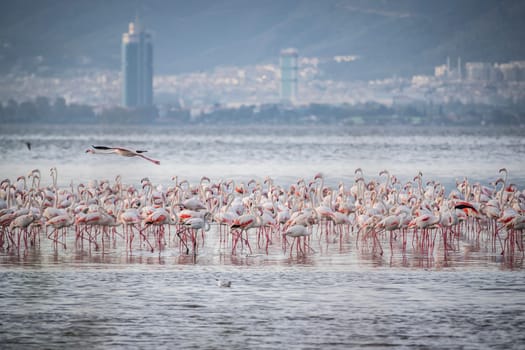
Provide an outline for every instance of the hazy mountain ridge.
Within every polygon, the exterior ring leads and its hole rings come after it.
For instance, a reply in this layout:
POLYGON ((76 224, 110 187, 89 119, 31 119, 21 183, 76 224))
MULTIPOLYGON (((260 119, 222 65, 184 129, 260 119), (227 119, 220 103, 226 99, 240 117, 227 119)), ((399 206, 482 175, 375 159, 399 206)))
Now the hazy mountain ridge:
MULTIPOLYGON (((361 57, 356 62, 330 68, 332 75, 341 78, 368 79, 385 76, 430 73, 433 66, 443 62, 448 55, 453 60, 460 55, 463 61, 504 61, 525 59, 525 49, 520 41, 525 28, 525 2, 517 0, 501 1, 477 0, 449 0, 438 2, 411 0, 385 1, 305 1, 297 0, 260 2, 235 0, 197 1, 179 1, 158 0, 144 2, 138 6, 145 27, 153 32, 155 40, 155 71, 160 74, 172 74, 191 71, 208 70, 219 65, 247 65, 261 63, 277 63, 280 48, 296 47, 301 55, 327 58, 337 55, 355 55, 361 57)), ((132 2, 124 0, 92 1, 46 0, 40 1, 21 0, 16 2, 0 4, 0 73, 23 71, 43 73, 65 68, 86 67, 120 69, 120 39, 129 22, 135 18, 136 9, 132 2)))

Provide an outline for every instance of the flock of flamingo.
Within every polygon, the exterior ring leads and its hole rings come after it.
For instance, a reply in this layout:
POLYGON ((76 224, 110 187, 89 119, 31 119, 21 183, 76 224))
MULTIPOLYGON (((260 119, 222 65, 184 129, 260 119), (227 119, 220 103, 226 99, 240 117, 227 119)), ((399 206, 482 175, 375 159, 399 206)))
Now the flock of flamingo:
POLYGON ((197 254, 207 235, 214 233, 230 254, 256 249, 268 253, 269 247, 279 245, 284 254, 304 255, 315 252, 312 241, 326 239, 327 243, 355 237, 356 243, 369 248, 376 254, 382 255, 385 243, 404 250, 408 247, 432 255, 436 246, 445 254, 458 248, 459 237, 466 234, 491 241, 493 251, 503 254, 524 254, 523 233, 525 226, 525 191, 508 182, 508 171, 500 168, 498 178, 487 186, 477 183, 471 184, 466 178, 456 182, 456 187, 447 193, 443 184, 433 180, 425 181, 421 172, 410 181, 402 183, 385 169, 378 177, 367 180, 359 167, 352 182, 332 187, 325 185, 323 174, 317 174, 311 179, 299 179, 288 186, 278 186, 269 176, 262 181, 252 180, 238 184, 232 180, 213 182, 205 176, 195 185, 174 175, 169 186, 155 185, 146 177, 137 185, 124 185, 119 175, 113 181, 97 180, 61 188, 57 187, 57 168, 50 168, 52 185, 41 186, 42 171, 36 169, 14 180, 4 179, 0 184, 0 250, 19 253, 41 243, 41 237, 51 240, 55 249, 66 249, 74 233, 76 245, 89 245, 89 249, 103 249, 108 242, 121 242, 130 253, 135 249, 154 251, 177 246, 181 254, 197 254), (211 225, 217 227, 210 232, 211 225))

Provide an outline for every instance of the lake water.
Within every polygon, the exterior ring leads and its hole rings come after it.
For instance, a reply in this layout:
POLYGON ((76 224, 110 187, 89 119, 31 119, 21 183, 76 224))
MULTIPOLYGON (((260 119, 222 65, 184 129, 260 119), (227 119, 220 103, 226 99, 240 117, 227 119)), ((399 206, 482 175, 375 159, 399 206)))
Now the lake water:
POLYGON ((521 185, 525 184, 525 167, 523 162, 525 151, 525 128, 490 128, 400 127, 300 126, 228 126, 222 127, 201 125, 185 126, 130 127, 116 126, 59 126, 7 125, 0 128, 0 172, 5 179, 25 175, 33 168, 39 168, 45 176, 51 167, 57 167, 59 184, 66 186, 72 181, 76 184, 94 179, 112 179, 119 173, 127 183, 138 183, 145 175, 155 183, 168 184, 175 175, 197 183, 203 175, 213 180, 232 179, 239 181, 271 177, 279 184, 293 183, 299 178, 311 179, 317 172, 323 172, 328 183, 353 182, 355 169, 361 167, 368 178, 378 177, 380 171, 386 169, 404 181, 410 181, 421 170, 424 181, 435 179, 451 185, 467 176, 471 182, 489 182, 499 178, 499 168, 506 167, 513 182, 521 185), (148 150, 148 156, 162 161, 160 166, 142 160, 87 154, 83 152, 93 144, 120 146, 148 150), (31 142, 31 152, 26 147, 24 142, 31 142))
MULTIPOLYGON (((0 249, 0 344, 2 349, 138 348, 271 349, 365 348, 521 349, 525 343, 525 272, 522 253, 501 255, 484 236, 462 235, 455 249, 446 256, 438 249, 429 255, 383 241, 384 255, 379 255, 366 244, 356 244, 355 232, 329 241, 314 233, 311 244, 314 251, 302 256, 291 255, 276 241, 267 253, 260 249, 232 255, 229 247, 220 241, 214 225, 196 255, 186 255, 173 245, 153 252, 139 248, 131 252, 122 248, 122 238, 107 241, 98 251, 88 244, 79 246, 70 235, 66 250, 55 246, 42 234, 39 244, 17 252, 0 249), (217 286, 217 278, 232 281, 230 289, 217 286)), ((451 128, 256 126, 219 127, 201 126, 130 127, 6 125, 0 128, 0 177, 14 180, 36 168, 42 170, 42 186, 51 184, 49 169, 57 166, 59 187, 122 176, 123 182, 138 186, 144 176, 165 188, 171 185, 173 175, 197 185, 202 176, 245 183, 253 178, 262 182, 267 175, 283 187, 303 178, 310 181, 316 173, 323 172, 327 185, 352 184, 359 166, 367 179, 378 178, 384 168, 405 183, 422 171, 424 181, 440 180, 450 192, 458 179, 488 185, 502 175, 497 171, 505 166, 509 172, 509 181, 523 190, 525 183, 525 129, 451 128), (148 150, 148 155, 161 161, 160 167, 141 159, 84 153, 93 144, 126 146, 148 150), (24 143, 31 142, 31 151, 24 143)))

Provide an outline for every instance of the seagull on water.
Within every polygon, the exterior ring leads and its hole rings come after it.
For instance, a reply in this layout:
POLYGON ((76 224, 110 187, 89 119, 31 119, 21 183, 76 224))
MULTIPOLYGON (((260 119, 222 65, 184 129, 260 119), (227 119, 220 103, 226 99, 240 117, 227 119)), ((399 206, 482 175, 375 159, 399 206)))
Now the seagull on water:
POLYGON ((231 287, 231 281, 222 279, 217 279, 217 285, 220 287, 231 287))
POLYGON ((144 150, 134 150, 122 147, 118 147, 96 146, 92 145, 92 148, 86 150, 86 153, 99 154, 109 154, 114 153, 122 156, 129 157, 136 157, 134 156, 140 157, 158 165, 160 165, 160 161, 150 158, 142 154, 143 153, 148 151, 144 150))

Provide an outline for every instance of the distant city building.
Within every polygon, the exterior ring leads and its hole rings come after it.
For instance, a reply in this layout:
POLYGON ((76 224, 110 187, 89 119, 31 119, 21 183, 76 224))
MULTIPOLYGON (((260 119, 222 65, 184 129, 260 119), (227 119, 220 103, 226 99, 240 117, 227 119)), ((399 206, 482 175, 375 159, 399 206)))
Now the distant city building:
POLYGON ((448 72, 447 65, 443 64, 444 65, 435 66, 434 71, 434 73, 435 77, 442 78, 448 77, 447 76, 448 72))
POLYGON ((490 81, 492 76, 494 75, 494 68, 492 64, 485 62, 467 62, 465 66, 466 72, 466 76, 467 80, 472 81, 490 81))
POLYGON ((281 51, 280 56, 280 69, 281 73, 280 96, 281 100, 285 102, 292 102, 296 101, 297 97, 298 73, 298 55, 297 50, 290 48, 281 51))
POLYGON ((506 63, 496 65, 499 69, 505 81, 514 82, 525 81, 525 61, 513 61, 506 63))
POLYGON ((137 18, 134 22, 129 23, 129 29, 127 33, 123 33, 122 40, 122 105, 126 107, 138 107, 151 106, 153 103, 153 46, 151 34, 145 31, 137 18))
POLYGON ((457 68, 452 68, 450 63, 450 59, 448 56, 446 64, 440 65, 434 67, 434 76, 441 79, 448 80, 462 80, 462 72, 461 59, 462 58, 458 57, 457 64, 457 68))
POLYGON ((467 76, 467 80, 472 81, 483 81, 495 83, 498 82, 505 82, 509 83, 516 82, 521 82, 525 81, 525 61, 512 61, 507 63, 493 64, 486 62, 469 62, 465 65, 467 76))

